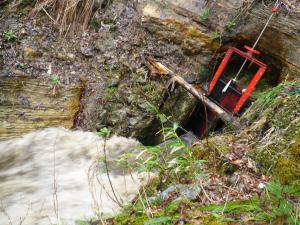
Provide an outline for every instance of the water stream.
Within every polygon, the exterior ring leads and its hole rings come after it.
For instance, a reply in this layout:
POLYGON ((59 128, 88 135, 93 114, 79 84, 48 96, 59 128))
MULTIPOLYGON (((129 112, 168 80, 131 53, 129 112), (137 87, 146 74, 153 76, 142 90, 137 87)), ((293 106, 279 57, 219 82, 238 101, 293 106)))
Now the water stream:
MULTIPOLYGON (((0 224, 14 224, 32 225, 37 224, 41 225, 48 224, 76 224, 75 220, 81 220, 95 218, 95 215, 108 214, 114 214, 120 210, 114 199, 103 164, 94 162, 103 157, 103 146, 104 140, 92 132, 72 131, 61 128, 48 128, 42 130, 29 133, 22 137, 0 142, 0 224)), ((147 176, 130 173, 116 169, 110 172, 112 183, 119 199, 125 202, 134 198, 137 194, 140 187, 148 179, 139 179, 138 176, 147 176)), ((139 144, 137 140, 114 136, 107 141, 107 154, 110 161, 122 153, 133 151, 139 144)))

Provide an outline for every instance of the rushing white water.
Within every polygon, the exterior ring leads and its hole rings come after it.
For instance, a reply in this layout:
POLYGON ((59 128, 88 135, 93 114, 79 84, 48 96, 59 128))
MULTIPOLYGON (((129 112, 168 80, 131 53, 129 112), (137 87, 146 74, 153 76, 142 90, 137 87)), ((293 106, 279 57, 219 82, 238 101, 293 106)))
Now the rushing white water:
MULTIPOLYGON (((77 219, 89 219, 102 214, 112 214, 118 212, 121 208, 113 201, 114 197, 103 164, 94 162, 103 156, 103 145, 104 141, 92 132, 72 131, 61 128, 49 128, 43 130, 30 133, 20 138, 0 142, 0 224, 40 224, 74 224, 77 219)), ((140 187, 147 179, 140 180, 137 174, 124 173, 114 165, 115 170, 110 171, 112 183, 118 197, 125 202, 130 200, 137 194, 140 187)), ((114 136, 108 140, 106 150, 110 161, 122 153, 130 152, 140 144, 137 140, 114 136)))

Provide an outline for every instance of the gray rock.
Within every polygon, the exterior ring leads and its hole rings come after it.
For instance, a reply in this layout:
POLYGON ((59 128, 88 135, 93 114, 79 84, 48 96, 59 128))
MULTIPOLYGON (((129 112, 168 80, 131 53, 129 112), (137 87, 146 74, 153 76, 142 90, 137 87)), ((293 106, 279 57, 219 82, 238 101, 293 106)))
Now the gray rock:
POLYGON ((199 186, 195 185, 177 184, 178 185, 173 185, 169 187, 158 196, 158 198, 162 199, 164 201, 170 198, 172 193, 177 192, 178 194, 178 195, 174 200, 174 201, 189 200, 195 200, 201 192, 201 188, 199 186))

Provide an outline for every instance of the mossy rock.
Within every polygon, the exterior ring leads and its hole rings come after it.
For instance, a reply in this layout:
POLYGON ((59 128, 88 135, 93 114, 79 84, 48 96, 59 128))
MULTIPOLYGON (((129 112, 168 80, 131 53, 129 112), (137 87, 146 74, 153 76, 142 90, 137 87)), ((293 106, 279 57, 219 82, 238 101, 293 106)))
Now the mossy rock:
POLYGON ((208 139, 209 147, 213 148, 213 150, 215 150, 221 155, 227 155, 225 154, 229 153, 230 149, 228 145, 228 140, 232 139, 232 137, 230 136, 224 135, 222 136, 215 136, 208 139))
POLYGON ((207 147, 203 146, 202 142, 201 144, 198 144, 192 147, 194 153, 198 159, 207 160, 209 157, 210 153, 207 147))
POLYGON ((125 225, 129 224, 134 225, 139 225, 144 224, 145 220, 146 221, 150 219, 148 217, 143 215, 143 216, 130 216, 126 214, 123 214, 118 216, 114 219, 113 224, 118 225, 125 225))
POLYGON ((296 185, 300 185, 300 138, 299 136, 293 145, 292 145, 290 149, 289 148, 288 156, 283 156, 279 159, 275 169, 274 172, 274 177, 279 180, 282 184, 286 184, 291 185, 291 184, 296 185))
POLYGON ((259 168, 263 170, 265 172, 272 171, 272 170, 274 167, 274 165, 278 159, 278 153, 282 152, 281 149, 276 146, 272 145, 268 145, 264 147, 254 151, 250 154, 255 160, 259 168))
POLYGON ((300 161, 300 136, 299 136, 296 141, 292 146, 290 150, 291 155, 295 158, 295 159, 300 161))
POLYGON ((227 135, 217 135, 219 136, 214 136, 207 138, 209 139, 204 139, 202 140, 194 146, 193 147, 195 152, 197 152, 198 159, 199 158, 204 159, 208 159, 211 154, 225 155, 230 152, 230 149, 226 140, 228 140, 232 139, 232 137, 227 135))
POLYGON ((263 172, 274 175, 278 179, 285 183, 291 183, 287 180, 293 179, 293 174, 299 170, 298 164, 299 162, 299 146, 291 147, 290 146, 300 133, 300 111, 297 106, 300 104, 300 98, 295 94, 293 94, 296 87, 300 84, 296 82, 291 83, 285 82, 267 91, 260 94, 256 102, 252 105, 251 110, 246 113, 243 118, 248 120, 246 124, 251 124, 251 126, 247 128, 247 138, 249 137, 249 133, 253 140, 252 144, 253 150, 249 155, 254 158, 257 164, 263 172))

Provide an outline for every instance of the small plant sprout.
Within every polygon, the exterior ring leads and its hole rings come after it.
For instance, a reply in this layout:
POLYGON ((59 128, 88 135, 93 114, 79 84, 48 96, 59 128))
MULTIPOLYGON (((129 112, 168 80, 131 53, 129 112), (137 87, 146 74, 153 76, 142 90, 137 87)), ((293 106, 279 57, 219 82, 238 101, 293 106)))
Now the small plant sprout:
POLYGON ((228 30, 233 30, 236 26, 236 22, 232 21, 228 21, 225 25, 225 28, 228 30))
POLYGON ((53 95, 56 95, 56 91, 57 87, 61 85, 61 82, 59 77, 58 76, 54 76, 50 79, 52 80, 52 85, 53 91, 52 89, 53 95))
POLYGON ((20 63, 19 65, 18 63, 18 67, 22 69, 27 69, 28 68, 28 64, 24 63, 20 63))
POLYGON ((215 39, 220 39, 221 35, 220 31, 214 31, 212 34, 212 39, 217 40, 215 39))
POLYGON ((105 138, 108 138, 110 134, 110 131, 105 127, 99 130, 101 131, 98 132, 98 136, 105 138))
POLYGON ((205 9, 207 10, 204 10, 200 16, 200 20, 203 21, 207 20, 209 18, 210 14, 210 10, 209 9, 205 9))
POLYGON ((17 37, 15 33, 11 30, 4 32, 3 35, 5 41, 7 42, 11 42, 15 41, 17 37))
POLYGON ((61 82, 59 77, 57 76, 53 76, 52 78, 52 82, 53 86, 57 86, 61 85, 61 82))

